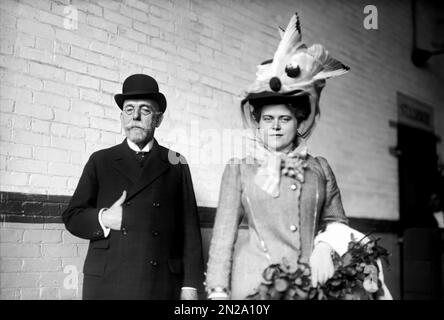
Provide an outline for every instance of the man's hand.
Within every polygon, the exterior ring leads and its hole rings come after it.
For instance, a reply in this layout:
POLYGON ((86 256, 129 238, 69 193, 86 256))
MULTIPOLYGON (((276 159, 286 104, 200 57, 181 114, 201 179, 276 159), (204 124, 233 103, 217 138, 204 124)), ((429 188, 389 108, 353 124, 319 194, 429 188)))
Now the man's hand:
POLYGON ((127 194, 126 190, 124 190, 121 196, 110 208, 105 210, 102 214, 102 221, 105 227, 109 228, 113 230, 119 230, 121 229, 122 217, 122 205, 124 202, 126 198, 127 194))
POLYGON ((182 288, 181 291, 180 299, 183 300, 198 300, 198 295, 197 290, 193 289, 186 288, 182 288))
POLYGON ((323 284, 334 275, 334 265, 331 256, 332 249, 329 244, 323 242, 319 242, 315 247, 313 252, 310 258, 310 264, 312 275, 311 277, 312 281, 312 286, 315 287, 319 284, 323 284))

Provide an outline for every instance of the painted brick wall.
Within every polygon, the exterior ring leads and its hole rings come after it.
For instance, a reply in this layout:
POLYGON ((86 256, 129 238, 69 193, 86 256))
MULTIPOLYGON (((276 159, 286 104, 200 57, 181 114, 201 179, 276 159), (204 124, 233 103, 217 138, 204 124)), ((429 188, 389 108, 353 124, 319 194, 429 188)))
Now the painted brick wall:
MULTIPOLYGON (((163 124, 156 134, 160 142, 184 154, 190 162, 199 206, 216 206, 220 179, 225 161, 230 157, 233 144, 227 129, 239 129, 238 94, 253 80, 257 64, 272 56, 278 42, 276 25, 285 25, 295 9, 301 16, 303 32, 307 44, 322 43, 340 60, 351 67, 351 73, 328 84, 321 98, 322 118, 310 142, 313 154, 325 156, 331 163, 342 191, 345 209, 349 216, 394 220, 398 218, 397 159, 389 155, 388 148, 396 145, 396 130, 388 126, 388 121, 397 119, 396 92, 400 91, 435 107, 435 132, 444 138, 444 99, 442 61, 437 56, 427 69, 417 69, 410 63, 411 23, 409 1, 374 1, 379 13, 379 30, 366 30, 363 25, 365 1, 305 1, 165 0, 89 0, 0 0, 0 191, 58 195, 72 195, 84 164, 93 151, 119 143, 123 138, 120 128, 118 110, 113 101, 113 94, 121 91, 121 83, 129 74, 143 72, 155 76, 169 101, 163 124), (71 9, 77 9, 77 21, 69 20, 73 17, 71 9)), ((80 296, 62 288, 63 269, 67 264, 80 265, 85 248, 84 240, 70 238, 59 224, 19 224, 1 222, 1 297, 22 298, 74 298, 80 296)), ((439 145, 440 156, 444 158, 444 147, 439 145)))
POLYGON ((80 299, 81 293, 83 276, 81 272, 88 247, 88 242, 73 236, 61 224, 12 223, 8 223, 0 228, 0 236, 1 240, 0 247, 1 252, 0 275, 0 299, 22 299, 26 300, 43 299, 80 299))

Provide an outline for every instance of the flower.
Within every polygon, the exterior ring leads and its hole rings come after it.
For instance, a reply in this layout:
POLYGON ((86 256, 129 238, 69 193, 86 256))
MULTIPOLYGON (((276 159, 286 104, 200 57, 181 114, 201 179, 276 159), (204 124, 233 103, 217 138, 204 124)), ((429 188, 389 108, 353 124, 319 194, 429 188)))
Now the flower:
POLYGON ((378 287, 377 281, 374 281, 374 279, 371 279, 373 278, 369 276, 365 278, 363 284, 364 289, 368 292, 373 293, 377 292, 379 288, 378 287))
POLYGON ((257 289, 250 295, 246 298, 252 299, 307 300, 372 300, 376 299, 383 294, 382 287, 379 277, 379 270, 377 266, 377 259, 387 259, 388 253, 384 248, 378 245, 377 240, 371 240, 365 243, 358 241, 352 237, 348 245, 348 250, 342 257, 335 253, 331 254, 335 269, 334 275, 324 285, 318 285, 315 289, 311 285, 311 270, 308 264, 298 261, 295 266, 285 259, 279 264, 273 264, 269 266, 264 270, 263 275, 264 279, 257 289))

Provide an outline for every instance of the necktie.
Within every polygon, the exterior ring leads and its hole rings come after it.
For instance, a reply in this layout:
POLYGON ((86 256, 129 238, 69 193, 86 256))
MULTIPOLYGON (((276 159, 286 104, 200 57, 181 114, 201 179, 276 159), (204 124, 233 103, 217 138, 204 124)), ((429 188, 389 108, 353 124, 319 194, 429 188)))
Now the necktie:
POLYGON ((138 151, 140 152, 137 152, 135 153, 137 158, 139 161, 139 162, 143 162, 141 161, 147 156, 145 155, 149 152, 138 151))

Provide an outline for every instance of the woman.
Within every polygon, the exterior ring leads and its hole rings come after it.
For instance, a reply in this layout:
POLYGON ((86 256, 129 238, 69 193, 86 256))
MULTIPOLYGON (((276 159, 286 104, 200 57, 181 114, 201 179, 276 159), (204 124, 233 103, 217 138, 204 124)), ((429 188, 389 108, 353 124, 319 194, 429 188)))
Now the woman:
POLYGON ((301 41, 300 25, 296 13, 292 18, 285 32, 281 32, 282 38, 273 59, 259 66, 256 80, 246 91, 241 105, 245 122, 253 131, 248 156, 240 161, 233 160, 226 166, 222 179, 220 196, 210 249, 206 281, 206 286, 210 299, 244 299, 258 287, 262 280, 262 271, 271 264, 282 262, 283 257, 294 264, 298 261, 310 263, 312 271, 312 286, 324 282, 335 273, 330 253, 334 250, 341 254, 345 252, 352 230, 348 227, 335 177, 327 161, 322 157, 314 158, 308 154, 305 139, 312 133, 319 110, 319 96, 327 78, 346 73, 350 69, 329 56, 328 52, 319 44, 308 48, 301 41), (238 227, 244 217, 248 222, 248 238, 238 237, 238 227), (326 230, 316 236, 320 229, 326 230))

